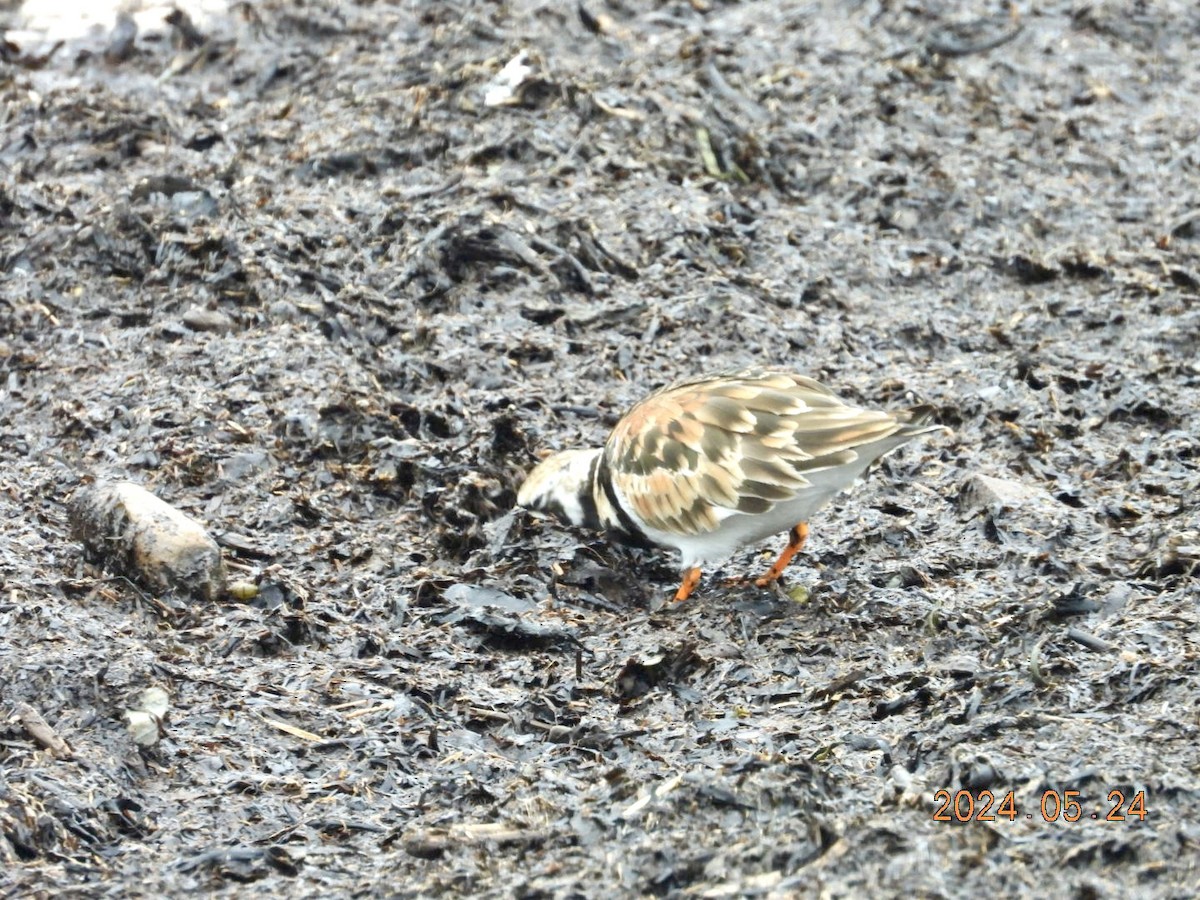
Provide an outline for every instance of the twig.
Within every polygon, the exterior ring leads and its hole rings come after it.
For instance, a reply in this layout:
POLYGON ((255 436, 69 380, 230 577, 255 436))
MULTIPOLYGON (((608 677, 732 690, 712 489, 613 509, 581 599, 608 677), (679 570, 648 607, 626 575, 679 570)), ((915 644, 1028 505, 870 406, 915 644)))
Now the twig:
POLYGON ((14 712, 27 732, 43 747, 59 758, 70 758, 73 754, 69 744, 49 725, 38 711, 29 704, 23 702, 16 704, 14 712))

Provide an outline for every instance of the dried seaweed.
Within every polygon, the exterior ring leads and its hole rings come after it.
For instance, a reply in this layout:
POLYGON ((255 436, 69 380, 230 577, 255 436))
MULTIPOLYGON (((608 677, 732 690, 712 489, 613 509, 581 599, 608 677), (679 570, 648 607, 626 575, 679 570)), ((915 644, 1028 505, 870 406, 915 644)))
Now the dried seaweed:
POLYGON ((61 45, 17 20, 50 4, 0 10, 0 583, 0 896, 390 893, 419 896, 963 896, 1036 888, 1048 896, 1191 896, 1200 794, 1195 785, 1200 472, 1199 257, 1194 156, 1200 15, 1192 3, 1044 5, 1022 17, 944 4, 678 3, 288 3, 266 0, 208 18, 182 2, 170 26, 139 12, 61 45), (762 567, 750 548, 684 605, 669 604, 677 576, 669 553, 633 552, 511 512, 519 480, 542 451, 597 444, 634 400, 683 374, 754 363, 790 365, 872 405, 934 404, 951 433, 898 453, 818 520, 780 595, 723 579, 762 567), (214 534, 230 574, 231 593, 174 610, 151 590, 94 566, 70 532, 66 501, 85 479, 134 480, 182 505, 214 534), (488 84, 522 52, 531 76, 509 105, 486 106, 488 84), (1012 799, 1020 821, 957 821, 986 791, 1012 799), (1085 814, 1075 823, 1043 815, 1074 790, 1085 814), (150 684, 171 703, 128 728, 150 684), (948 821, 936 820, 938 790, 960 795, 948 821), (1150 814, 1129 815, 1140 791, 1150 814))

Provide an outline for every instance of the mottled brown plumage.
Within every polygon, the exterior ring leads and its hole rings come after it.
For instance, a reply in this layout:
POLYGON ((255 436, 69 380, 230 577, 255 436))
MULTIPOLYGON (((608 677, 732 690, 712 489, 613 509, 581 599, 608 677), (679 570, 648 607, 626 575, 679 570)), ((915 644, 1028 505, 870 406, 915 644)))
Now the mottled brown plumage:
POLYGON ((782 371, 748 370, 676 383, 638 403, 617 425, 604 446, 614 482, 644 524, 656 530, 694 536, 712 531, 719 525, 722 510, 759 515, 811 485, 805 473, 846 464, 856 458, 853 448, 894 434, 904 426, 894 415, 846 406, 822 385, 809 378, 782 371))
POLYGON ((558 453, 535 468, 518 494, 519 505, 555 512, 573 524, 606 529, 623 538, 680 549, 688 575, 676 598, 685 598, 695 580, 693 569, 781 531, 792 530, 792 540, 771 577, 777 577, 808 531, 797 527, 838 492, 846 488, 875 459, 914 436, 938 428, 927 424, 932 409, 924 406, 894 413, 851 407, 815 380, 786 371, 755 368, 680 381, 642 400, 617 424, 602 449, 558 453))

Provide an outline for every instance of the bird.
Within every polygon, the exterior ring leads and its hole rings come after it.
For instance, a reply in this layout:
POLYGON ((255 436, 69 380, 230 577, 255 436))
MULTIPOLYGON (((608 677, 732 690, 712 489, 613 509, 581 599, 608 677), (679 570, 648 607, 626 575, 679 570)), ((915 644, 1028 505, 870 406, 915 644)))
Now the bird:
POLYGON ((857 479, 874 461, 916 436, 937 430, 933 406, 921 405, 893 412, 852 406, 813 378, 779 368, 751 367, 686 378, 669 385, 641 400, 617 423, 601 448, 563 450, 547 457, 533 468, 518 491, 517 505, 536 514, 549 514, 571 526, 600 532, 621 543, 646 548, 670 548, 679 552, 682 580, 673 600, 684 602, 698 586, 704 566, 723 562, 739 550, 786 531, 789 540, 776 561, 755 583, 763 588, 775 583, 807 541, 810 517, 857 479))

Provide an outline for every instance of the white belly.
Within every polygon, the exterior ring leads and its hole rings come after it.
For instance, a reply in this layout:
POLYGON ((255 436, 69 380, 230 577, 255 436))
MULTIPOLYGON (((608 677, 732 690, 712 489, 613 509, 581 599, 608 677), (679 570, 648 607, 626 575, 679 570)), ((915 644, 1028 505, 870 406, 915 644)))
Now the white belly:
POLYGON ((676 548, 681 553, 681 567, 686 568, 724 561, 742 548, 754 545, 766 539, 786 532, 801 522, 805 522, 835 494, 837 490, 819 495, 810 494, 779 504, 765 513, 753 515, 734 513, 723 519, 716 531, 694 536, 673 534, 647 529, 648 534, 655 542, 676 548))
POLYGON ((781 502, 765 513, 749 515, 730 510, 718 510, 723 517, 716 531, 698 535, 682 535, 646 528, 647 536, 657 543, 676 548, 681 553, 683 569, 724 561, 742 548, 754 545, 772 536, 785 533, 798 524, 805 523, 834 496, 852 485, 873 461, 906 441, 907 437, 893 437, 857 448, 858 459, 853 463, 805 474, 811 483, 791 500, 781 502))

